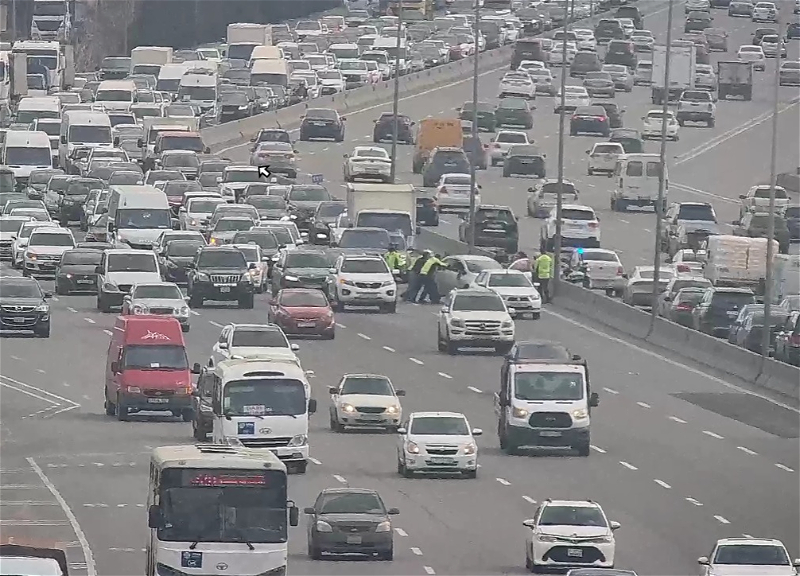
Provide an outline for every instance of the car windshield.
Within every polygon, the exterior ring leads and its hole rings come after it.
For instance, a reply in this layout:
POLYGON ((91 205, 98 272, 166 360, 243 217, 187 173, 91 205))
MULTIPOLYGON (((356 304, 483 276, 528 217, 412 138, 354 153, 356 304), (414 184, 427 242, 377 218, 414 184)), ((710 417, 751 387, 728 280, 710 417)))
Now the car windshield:
POLYGON ((188 206, 188 212, 194 213, 211 214, 213 213, 217 206, 227 203, 221 199, 210 199, 208 200, 192 200, 188 206))
POLYGON ((466 421, 463 417, 451 416, 432 416, 430 417, 419 417, 413 418, 409 432, 412 435, 450 435, 467 436, 471 434, 466 421))
POLYGON ((329 264, 328 260, 324 254, 310 253, 291 253, 286 255, 285 267, 290 269, 295 268, 329 268, 329 264))
MULTIPOLYGON (((769 224, 769 215, 763 215, 759 214, 752 217, 750 228, 766 229, 769 224)), ((780 230, 786 228, 786 222, 784 218, 777 215, 773 217, 774 221, 774 225, 776 229, 780 230)))
POLYGON ((366 248, 384 250, 388 249, 390 241, 389 234, 384 230, 379 231, 375 230, 366 230, 348 229, 343 232, 339 244, 340 248, 366 248))
POLYGON ((676 303, 684 303, 695 304, 699 303, 702 299, 704 295, 705 291, 699 288, 687 288, 679 291, 675 299, 676 303))
MULTIPOLYGON (((286 246, 295 243, 295 239, 291 233, 287 228, 283 227, 270 227, 265 229, 269 231, 276 237, 278 242, 282 245, 286 246)), ((259 243, 263 249, 265 246, 259 243)))
POLYGON ((199 160, 195 154, 166 154, 162 156, 161 165, 166 168, 181 167, 186 167, 195 168, 199 167, 199 160))
POLYGON ((330 193, 324 187, 292 187, 292 188, 288 195, 288 201, 312 201, 314 202, 331 200, 330 193))
POLYGON ((444 177, 443 184, 448 185, 469 186, 471 182, 470 175, 449 175, 444 177))
POLYGON ((306 111, 306 119, 314 119, 337 120, 339 116, 335 110, 323 109, 312 109, 306 111))
POLYGON ((342 203, 331 203, 329 204, 323 204, 319 206, 317 214, 321 217, 334 217, 338 216, 343 213, 346 209, 346 204, 342 203))
POLYGON ((199 255, 198 268, 245 269, 247 264, 242 253, 237 250, 205 250, 199 255))
POLYGON ((63 233, 36 233, 31 235, 29 243, 29 247, 38 246, 74 246, 74 241, 71 234, 63 233))
POLYGON ((149 370, 188 370, 188 361, 184 345, 128 345, 123 348, 123 354, 121 365, 122 369, 149 370))
POLYGON ((489 294, 461 294, 456 296, 451 307, 453 311, 491 311, 504 312, 506 309, 501 298, 493 293, 489 294))
POLYGON ((258 347, 281 348, 289 349, 289 343, 282 331, 277 329, 273 330, 262 330, 242 328, 234 329, 231 347, 258 347))
POLYGON ((790 562, 785 550, 781 547, 769 544, 757 545, 722 545, 718 547, 712 561, 713 564, 732 565, 773 566, 788 566, 790 562))
POLYGON ((567 506, 549 505, 544 508, 539 519, 539 525, 544 526, 582 526, 607 527, 608 525, 604 516, 599 508, 586 506, 567 506))
POLYGON ((263 249, 273 249, 278 247, 278 240, 273 231, 265 231, 253 232, 247 231, 245 232, 239 232, 234 236, 233 243, 236 244, 254 244, 263 249))
POLYGON ((173 285, 144 285, 135 287, 132 293, 132 298, 155 299, 183 300, 183 296, 179 288, 173 285))
POLYGON ((0 284, 0 298, 23 298, 42 299, 43 295, 37 282, 33 281, 19 281, 6 278, 0 284))
POLYGON ((274 196, 261 195, 259 196, 252 196, 247 199, 246 203, 253 206, 258 209, 272 209, 283 210, 286 206, 286 202, 282 197, 274 196))
POLYGON ((171 219, 169 209, 159 210, 126 208, 117 210, 116 218, 119 228, 128 229, 171 229, 171 219))
POLYGON ((216 224, 214 230, 216 232, 224 232, 248 230, 254 226, 253 220, 246 218, 239 219, 227 218, 222 218, 216 224))
POLYGON ((350 492, 341 493, 334 492, 324 494, 318 506, 317 510, 319 514, 366 514, 385 515, 386 511, 382 502, 376 494, 363 492, 350 492))
POLYGON ((744 292, 716 292, 713 296, 712 305, 717 308, 728 308, 739 307, 749 304, 755 303, 755 297, 753 294, 744 292))
POLYGON ((581 400, 584 394, 583 377, 580 373, 548 372, 519 372, 515 374, 514 387, 514 394, 516 399, 527 401, 574 401, 581 400))
POLYGON ((192 257, 196 255, 198 249, 203 246, 203 242, 199 241, 172 241, 167 244, 166 253, 168 256, 175 257, 192 257))
POLYGON ((353 274, 388 274, 388 269, 383 259, 347 259, 343 261, 340 270, 341 272, 353 274))
POLYGON ((598 251, 594 251, 590 250, 588 251, 584 251, 582 255, 582 260, 589 262, 613 262, 618 263, 619 259, 616 253, 610 252, 598 251))
POLYGON ((388 154, 385 150, 381 149, 364 149, 355 151, 354 157, 359 158, 367 157, 370 158, 379 158, 388 159, 388 154))
POLYGON ((527 135, 523 133, 504 132, 499 134, 498 134, 495 141, 502 143, 509 143, 524 144, 528 143, 527 135))
POLYGON ((716 221, 716 219, 712 206, 702 205, 683 205, 679 207, 678 216, 678 220, 701 221, 716 221))
POLYGON ((524 274, 517 274, 505 273, 503 274, 491 274, 489 278, 488 287, 531 287, 532 284, 524 274))
POLYGON ((307 292, 283 292, 280 297, 279 302, 281 306, 290 308, 295 307, 327 308, 329 304, 327 299, 321 291, 309 291, 307 292))
POLYGON ((257 245, 252 245, 248 246, 238 246, 237 249, 241 251, 245 257, 247 262, 259 262, 261 258, 259 252, 257 245))
POLYGON ((21 225, 24 220, 0 219, 0 232, 15 232, 20 229, 21 225))
POLYGON ((88 251, 68 251, 63 254, 61 262, 61 266, 68 265, 91 265, 95 266, 99 264, 102 256, 102 252, 94 250, 88 251))
POLYGON ((260 177, 257 170, 226 170, 224 174, 224 181, 233 183, 259 182, 260 177))
POLYGON ((393 396, 393 391, 389 381, 385 378, 365 376, 347 377, 341 387, 340 395, 348 395, 357 394, 370 395, 393 396))
POLYGON ((108 272, 158 272, 158 267, 154 255, 150 254, 124 253, 126 254, 110 254, 108 258, 107 267, 108 272))
POLYGON ((307 404, 304 386, 302 382, 296 379, 284 378, 250 378, 246 380, 235 380, 227 383, 224 388, 223 397, 223 413, 227 416, 262 416, 266 415, 275 416, 279 415, 292 416, 302 415, 306 412, 307 404))
POLYGON ((711 282, 704 278, 697 278, 681 279, 679 278, 674 281, 672 285, 672 291, 676 292, 686 288, 695 288, 702 291, 707 287, 711 286, 711 282))

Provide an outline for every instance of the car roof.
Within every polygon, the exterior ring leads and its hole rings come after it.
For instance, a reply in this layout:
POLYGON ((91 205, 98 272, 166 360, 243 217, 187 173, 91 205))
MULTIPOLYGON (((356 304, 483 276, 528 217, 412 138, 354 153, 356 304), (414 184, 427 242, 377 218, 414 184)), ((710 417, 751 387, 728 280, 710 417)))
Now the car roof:
POLYGON ((718 540, 716 544, 717 546, 724 545, 773 545, 785 547, 781 541, 776 539, 766 538, 730 537, 732 538, 723 538, 718 540))
POLYGON ((447 417, 462 418, 466 420, 466 416, 462 413, 443 411, 433 412, 435 411, 428 411, 426 412, 414 412, 409 415, 409 419, 420 418, 447 417))
POLYGON ((599 504, 590 500, 551 500, 547 499, 541 504, 544 506, 565 506, 578 507, 593 508, 602 509, 599 504))
POLYGON ((225 326, 229 327, 235 330, 240 329, 244 329, 252 331, 281 331, 281 329, 278 325, 274 324, 258 324, 236 323, 231 323, 225 326))

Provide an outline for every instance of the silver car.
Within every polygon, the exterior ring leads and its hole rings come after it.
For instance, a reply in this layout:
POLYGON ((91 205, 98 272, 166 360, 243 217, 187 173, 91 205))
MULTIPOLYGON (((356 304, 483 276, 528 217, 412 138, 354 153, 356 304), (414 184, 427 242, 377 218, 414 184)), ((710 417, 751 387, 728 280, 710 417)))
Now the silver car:
POLYGON ((177 284, 165 282, 135 284, 131 289, 129 294, 124 297, 122 308, 122 315, 163 315, 175 317, 180 323, 183 332, 190 332, 190 318, 191 312, 183 295, 177 284))
POLYGON ((634 78, 627 66, 614 64, 607 64, 603 66, 602 71, 610 74, 615 86, 616 90, 620 91, 631 92, 634 84, 634 78))
POLYGON ((252 153, 250 161, 251 165, 256 166, 269 166, 270 173, 278 173, 287 175, 290 178, 297 178, 296 156, 297 152, 291 144, 283 142, 260 142, 252 153))

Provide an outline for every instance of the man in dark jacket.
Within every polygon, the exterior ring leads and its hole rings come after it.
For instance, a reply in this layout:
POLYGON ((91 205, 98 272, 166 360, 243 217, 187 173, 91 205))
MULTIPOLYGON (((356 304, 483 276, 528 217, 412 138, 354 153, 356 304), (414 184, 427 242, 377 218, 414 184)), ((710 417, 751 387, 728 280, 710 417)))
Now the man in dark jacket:
POLYGON ((405 300, 408 302, 416 302, 420 291, 422 287, 422 280, 421 271, 426 261, 433 255, 429 250, 425 250, 416 260, 413 264, 410 270, 407 290, 405 296, 405 300))

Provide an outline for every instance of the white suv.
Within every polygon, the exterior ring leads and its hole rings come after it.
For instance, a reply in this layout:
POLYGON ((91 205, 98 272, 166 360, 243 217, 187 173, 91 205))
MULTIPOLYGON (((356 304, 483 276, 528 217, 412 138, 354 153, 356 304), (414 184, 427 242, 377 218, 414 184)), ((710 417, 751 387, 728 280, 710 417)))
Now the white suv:
POLYGON ((380 256, 369 256, 365 255, 353 256, 341 255, 331 270, 331 275, 326 283, 326 291, 334 309, 341 311, 346 305, 357 306, 377 306, 383 311, 395 314, 397 305, 397 286, 392 272, 380 256))
POLYGON ((546 499, 538 508, 533 519, 525 520, 522 525, 529 529, 526 539, 526 568, 532 572, 538 571, 542 567, 549 568, 592 567, 613 568, 615 559, 615 540, 613 532, 621 526, 618 522, 608 520, 600 505, 591 501, 575 501, 546 499))
POLYGON ((35 228, 46 227, 58 227, 57 223, 49 221, 29 221, 23 223, 16 234, 11 249, 12 268, 22 268, 23 264, 23 256, 28 244, 30 236, 35 228))
MULTIPOLYGON (((567 246, 592 247, 599 247, 601 237, 600 224, 593 208, 588 206, 565 204, 562 208, 562 245, 567 246)), ((553 207, 540 231, 540 251, 552 252, 554 248, 554 241, 556 233, 556 208, 553 207)))
POLYGON ((684 126, 686 122, 704 122, 708 128, 713 128, 715 124, 716 107, 711 93, 704 90, 684 90, 679 99, 676 117, 680 126, 684 126))
POLYGON ((490 157, 492 166, 496 166, 503 161, 509 150, 512 146, 519 145, 526 145, 530 144, 527 133, 522 131, 512 130, 499 130, 490 144, 490 157))
POLYGON ((476 478, 478 467, 478 448, 473 437, 482 435, 482 430, 471 428, 464 414, 451 412, 416 412, 409 415, 407 423, 397 431, 400 437, 397 447, 397 465, 398 473, 409 479, 416 472, 439 473, 457 473, 469 478, 476 478))
POLYGON ((54 275, 57 266, 61 259, 62 254, 76 245, 72 232, 66 228, 48 227, 34 229, 29 238, 28 245, 23 254, 23 276, 54 275))
POLYGON ((514 322, 502 298, 493 291, 481 288, 469 288, 450 291, 439 314, 437 343, 439 351, 455 355, 461 347, 479 347, 494 348, 497 353, 506 354, 514 344, 515 330, 514 322))
POLYGON ((784 545, 780 540, 764 538, 743 537, 745 538, 725 538, 717 541, 709 556, 698 558, 701 576, 711 576, 715 574, 729 574, 760 573, 769 574, 773 576, 795 576, 800 565, 800 559, 796 559, 792 562, 784 545))

